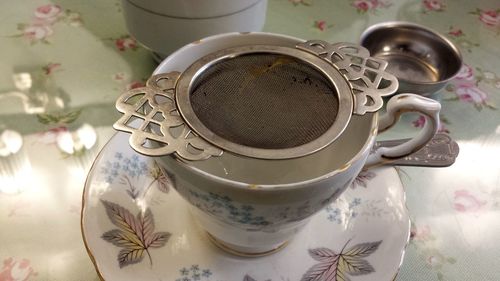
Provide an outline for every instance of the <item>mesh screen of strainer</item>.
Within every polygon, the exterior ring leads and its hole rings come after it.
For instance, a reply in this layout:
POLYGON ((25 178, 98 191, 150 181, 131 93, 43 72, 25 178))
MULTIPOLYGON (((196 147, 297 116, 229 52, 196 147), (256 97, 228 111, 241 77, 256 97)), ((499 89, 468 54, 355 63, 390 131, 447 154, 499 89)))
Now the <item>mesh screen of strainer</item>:
POLYGON ((192 109, 202 123, 215 134, 227 140, 238 144, 257 148, 270 149, 280 149, 296 147, 315 140, 330 128, 334 122, 338 111, 339 102, 335 89, 321 73, 313 67, 290 56, 265 53, 253 53, 222 60, 210 66, 195 79, 190 91, 190 98, 192 109))

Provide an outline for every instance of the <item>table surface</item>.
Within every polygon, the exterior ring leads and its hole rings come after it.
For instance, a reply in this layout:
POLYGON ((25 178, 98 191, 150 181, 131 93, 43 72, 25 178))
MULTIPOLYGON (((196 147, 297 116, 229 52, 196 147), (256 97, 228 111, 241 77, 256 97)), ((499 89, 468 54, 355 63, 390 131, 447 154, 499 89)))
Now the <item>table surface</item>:
MULTIPOLYGON (((98 152, 113 134, 112 123, 119 117, 114 108, 115 98, 125 90, 143 85, 155 67, 150 53, 126 34, 120 1, 0 1, 0 262, 0 281, 15 280, 99 280, 83 245, 80 229, 80 214, 82 190, 88 170, 98 152)), ((412 236, 397 280, 500 280, 500 168, 498 161, 500 152, 500 1, 392 0, 270 0, 264 31, 287 34, 302 38, 357 42, 362 31, 370 25, 387 20, 405 20, 419 23, 435 29, 457 44, 462 52, 465 65, 457 78, 434 96, 442 102, 442 131, 451 135, 460 144, 460 154, 453 166, 446 168, 428 168, 406 167, 398 168, 407 193, 407 204, 412 220, 412 236)), ((385 137, 405 137, 422 127, 422 120, 412 115, 403 118, 401 124, 385 137)))

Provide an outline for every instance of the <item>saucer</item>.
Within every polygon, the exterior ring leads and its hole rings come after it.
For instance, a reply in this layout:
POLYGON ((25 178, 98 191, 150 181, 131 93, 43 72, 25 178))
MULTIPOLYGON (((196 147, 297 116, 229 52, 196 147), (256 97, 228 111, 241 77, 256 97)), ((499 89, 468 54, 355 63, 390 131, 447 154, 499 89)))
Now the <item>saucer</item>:
POLYGON ((190 214, 188 203, 182 199, 170 185, 166 172, 158 166, 153 158, 143 156, 133 151, 128 144, 128 134, 116 133, 102 150, 95 161, 88 175, 83 194, 81 225, 84 241, 89 255, 101 279, 108 281, 112 280, 213 281, 274 281, 393 280, 399 270, 409 238, 410 224, 403 187, 395 168, 384 167, 362 172, 348 190, 332 204, 315 215, 304 229, 282 250, 272 255, 256 258, 244 258, 231 255, 216 247, 205 232, 197 226, 190 214))

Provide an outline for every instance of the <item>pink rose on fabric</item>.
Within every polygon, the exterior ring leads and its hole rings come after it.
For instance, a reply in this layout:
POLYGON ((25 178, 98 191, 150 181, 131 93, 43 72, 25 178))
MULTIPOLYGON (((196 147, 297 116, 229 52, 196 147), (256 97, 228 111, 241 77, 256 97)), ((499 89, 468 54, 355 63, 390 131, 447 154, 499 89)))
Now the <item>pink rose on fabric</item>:
POLYGON ((0 281, 28 281, 32 276, 36 276, 37 274, 31 266, 29 260, 25 259, 20 260, 16 260, 12 257, 4 260, 2 269, 0 271, 0 281))
POLYGON ((424 0, 423 3, 424 6, 426 10, 433 11, 442 11, 445 9, 445 5, 444 2, 437 0, 424 0))
POLYGON ((125 38, 120 38, 115 40, 115 45, 120 51, 124 51, 128 49, 130 49, 134 50, 138 48, 136 40, 130 37, 123 37, 125 38))
POLYGON ((450 35, 457 37, 463 36, 464 35, 462 30, 458 28, 454 28, 452 29, 447 33, 450 35))
POLYGON ((489 11, 480 11, 479 18, 479 20, 485 24, 485 25, 494 27, 496 26, 500 26, 500 13, 497 11, 491 10, 487 10, 489 11))
POLYGON ((352 5, 357 9, 360 11, 365 12, 375 7, 374 2, 367 0, 356 0, 352 5))
POLYGON ((445 261, 445 260, 444 256, 438 253, 434 253, 433 255, 429 255, 426 260, 426 261, 430 266, 434 267, 438 267, 442 265, 445 261))
POLYGON ((458 98, 462 101, 479 105, 480 104, 486 104, 488 99, 488 95, 474 85, 468 84, 462 84, 464 85, 459 85, 456 91, 455 91, 458 98))
POLYGON ((426 121, 425 117, 421 115, 420 114, 419 118, 418 118, 412 122, 413 126, 417 128, 419 128, 423 127, 426 121))
MULTIPOLYGON (((417 128, 421 128, 425 125, 426 121, 425 117, 422 115, 420 115, 417 119, 412 122, 413 126, 417 128)), ((442 121, 441 121, 439 126, 438 128, 438 132, 446 133, 450 133, 450 132, 444 125, 442 121)))
POLYGON ((21 32, 10 37, 22 37, 27 38, 30 42, 32 44, 40 42, 45 43, 51 43, 45 39, 53 34, 53 26, 60 22, 75 26, 79 26, 83 23, 80 14, 76 12, 72 12, 71 10, 63 10, 59 5, 51 4, 48 4, 39 6, 33 11, 34 15, 30 22, 19 23, 17 29, 21 32))
POLYGON ((325 30, 327 26, 326 25, 326 21, 322 20, 317 20, 316 22, 315 20, 314 26, 320 30, 323 31, 325 30))
POLYGON ((474 80, 473 70, 469 65, 465 64, 463 64, 462 67, 459 72, 456 76, 455 79, 460 80, 466 80, 470 81, 474 80))
POLYGON ((464 64, 459 72, 448 88, 449 91, 453 91, 458 99, 458 100, 469 103, 473 104, 479 111, 484 107, 495 108, 495 106, 489 103, 489 95, 477 86, 478 81, 477 81, 473 70, 469 65, 464 64))
POLYGON ((37 134, 37 141, 41 143, 49 145, 50 144, 55 144, 58 136, 59 135, 63 133, 69 132, 68 128, 64 126, 60 126, 60 127, 53 128, 41 133, 37 134))
POLYGON ((483 208, 483 207, 487 202, 479 199, 468 191, 469 190, 456 190, 454 196, 454 209, 460 212, 476 212, 483 208))
POLYGON ((52 28, 48 25, 42 25, 37 24, 33 25, 30 25, 26 26, 23 30, 23 36, 33 42, 36 41, 43 40, 52 35, 54 33, 53 32, 52 28))
POLYGON ((52 4, 49 4, 37 7, 34 13, 35 17, 40 20, 45 20, 52 21, 54 20, 61 14, 62 10, 60 6, 52 4))
POLYGON ((114 74, 112 77, 112 79, 115 81, 124 81, 126 78, 128 76, 124 73, 122 72, 121 72, 114 74))
POLYGON ((430 239, 431 235, 430 227, 427 225, 426 225, 422 227, 416 227, 412 228, 411 233, 411 238, 416 241, 425 241, 429 239, 430 239))
POLYGON ((364 13, 368 11, 377 9, 378 8, 383 8, 391 6, 391 2, 388 0, 355 0, 351 5, 357 9, 359 13, 360 12, 364 13))

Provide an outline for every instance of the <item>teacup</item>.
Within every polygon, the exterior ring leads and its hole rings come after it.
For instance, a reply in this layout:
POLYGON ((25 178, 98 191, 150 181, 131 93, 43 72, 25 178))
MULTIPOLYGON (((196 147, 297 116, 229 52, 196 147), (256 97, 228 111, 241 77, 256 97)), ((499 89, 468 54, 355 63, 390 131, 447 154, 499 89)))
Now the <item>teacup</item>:
MULTIPOLYGON (((137 145, 144 144, 145 139, 138 140, 136 135, 131 137, 131 146, 142 153, 158 156, 158 161, 168 172, 179 194, 191 204, 193 214, 196 220, 218 246, 234 254, 245 256, 257 256, 272 253, 282 248, 298 232, 305 226, 311 216, 331 203, 349 186, 362 169, 408 155, 424 146, 435 134, 439 125, 440 104, 436 101, 412 94, 402 94, 393 97, 388 101, 385 114, 379 117, 377 111, 353 115, 336 139, 320 149, 306 155, 279 159, 262 159, 266 157, 248 157, 212 148, 208 142, 198 141, 211 155, 204 160, 189 160, 182 156, 185 151, 162 156, 161 148, 152 147, 142 150, 137 145), (401 113, 410 111, 421 113, 426 119, 425 125, 419 134, 406 143, 393 147, 380 147, 373 149, 376 136, 396 123, 401 113)), ((183 72, 192 67, 197 60, 222 49, 250 45, 257 45, 293 47, 305 41, 292 37, 266 33, 229 33, 206 38, 181 48, 167 58, 159 65, 153 74, 183 72)), ((148 88, 138 89, 119 99, 116 106, 122 109, 127 99, 137 93, 152 91, 156 77, 150 79, 148 88)), ((169 92, 177 81, 167 81, 168 86, 156 93, 169 92)), ((167 106, 162 107, 164 117, 174 111, 167 106)), ((148 100, 154 108, 151 115, 161 106, 154 101, 148 100)), ((326 48, 327 43, 316 41, 310 44, 326 48)), ((393 92, 397 89, 397 80, 390 78, 396 85, 390 86, 393 92)), ((128 131, 126 127, 117 125, 115 128, 128 131)), ((368 64, 383 64, 379 61, 368 64)))

